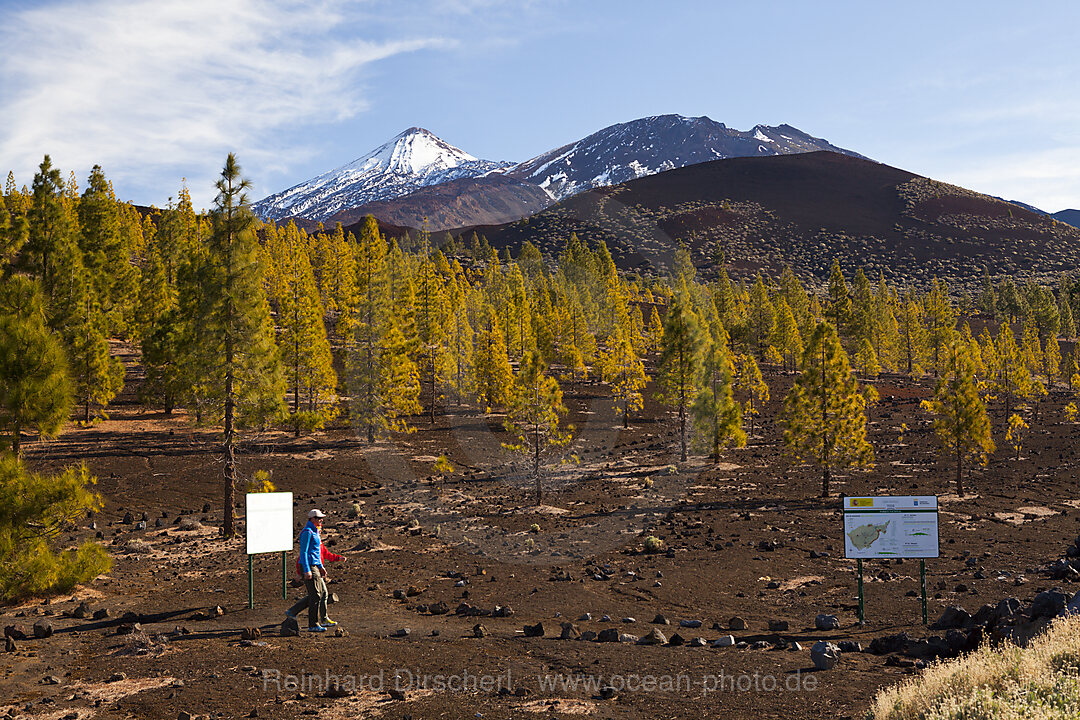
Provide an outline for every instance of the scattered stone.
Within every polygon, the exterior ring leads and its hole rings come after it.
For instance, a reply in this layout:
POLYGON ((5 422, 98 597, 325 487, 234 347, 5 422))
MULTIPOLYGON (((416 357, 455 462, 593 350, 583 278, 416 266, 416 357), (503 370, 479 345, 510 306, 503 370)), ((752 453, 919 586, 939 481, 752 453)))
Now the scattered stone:
POLYGON ((537 624, 532 626, 526 624, 523 628, 524 637, 544 637, 545 631, 542 622, 538 622, 537 624))
POLYGON ((857 641, 848 640, 844 640, 839 642, 838 646, 841 653, 862 653, 862 644, 857 641))
POLYGON ((287 617, 280 626, 280 635, 283 637, 292 637, 299 636, 300 630, 298 620, 294 618, 287 617))
POLYGON ((617 697, 617 690, 611 686, 607 686, 599 690, 599 695, 602 700, 609 700, 613 699, 617 697))
POLYGON ((401 600, 406 600, 406 595, 405 590, 399 589, 393 590, 393 595, 394 599, 401 600))
POLYGON ((119 682, 127 679, 126 673, 122 672, 115 672, 109 677, 108 682, 119 682))
POLYGON ((694 637, 689 643, 689 647, 706 647, 707 641, 702 637, 694 637))
POLYGON ((409 628, 399 628, 391 633, 391 637, 399 638, 408 637, 411 632, 409 628))
POLYGON ((653 619, 652 624, 666 625, 670 625, 670 621, 666 617, 661 614, 657 614, 653 619))
POLYGON ((681 620, 679 624, 682 628, 694 629, 702 627, 702 621, 698 620, 681 620))
POLYGON ((43 639, 51 637, 53 635, 54 631, 53 625, 49 622, 44 620, 40 620, 33 625, 33 636, 38 639, 43 639))
POLYGON ((628 617, 623 617, 621 620, 622 623, 627 624, 632 624, 636 623, 636 619, 633 617, 628 617))
POLYGON ((971 615, 961 607, 957 606, 950 606, 945 609, 941 617, 930 627, 934 629, 944 629, 959 628, 963 627, 971 621, 971 615))
POLYGON ((762 640, 753 643, 749 645, 749 648, 753 650, 762 650, 769 649, 771 645, 768 641, 762 640))
POLYGON ((560 639, 563 640, 577 639, 580 635, 578 628, 573 623, 567 622, 563 622, 561 625, 561 630, 560 639))
POLYGON ((101 620, 106 619, 110 617, 110 611, 106 608, 101 608, 93 613, 92 618, 95 620, 101 620))
POLYGON ((840 622, 836 615, 822 613, 817 615, 815 618, 815 628, 822 631, 835 630, 840 628, 840 622))
POLYGON ((349 697, 355 694, 355 690, 347 685, 343 685, 336 681, 331 681, 325 692, 325 697, 335 699, 349 697))
POLYGON ((1052 590, 1041 592, 1034 598, 1029 608, 1029 614, 1032 619, 1036 619, 1042 617, 1053 617, 1059 614, 1067 605, 1069 600, 1068 596, 1056 589, 1052 590))
POLYGON ((664 634, 658 629, 654 628, 644 637, 639 642, 640 645, 663 645, 667 644, 668 640, 664 634))
POLYGON ((610 628, 600 631, 597 637, 597 642, 618 642, 620 633, 617 628, 610 628))
POLYGON ((60 679, 53 675, 49 675, 42 678, 41 684, 52 685, 57 685, 61 683, 60 679))
POLYGON ((840 652, 836 645, 825 641, 818 641, 811 647, 811 659, 818 670, 830 670, 835 667, 840 658, 840 652))
POLYGON ((583 622, 592 620, 592 617, 590 613, 586 612, 581 615, 578 619, 579 622, 583 622))
POLYGON ((717 648, 721 648, 733 646, 735 643, 735 638, 731 635, 723 635, 712 642, 712 647, 717 648))
POLYGON ((476 624, 473 628, 473 638, 484 638, 488 633, 487 629, 481 624, 476 624))
POLYGON ((449 608, 447 604, 441 601, 440 601, 428 606, 428 612, 433 615, 444 615, 449 612, 449 608))
POLYGON ((27 638, 26 630, 17 625, 9 625, 4 627, 4 636, 12 638, 16 640, 22 640, 27 638))
POLYGON ((677 633, 674 633, 670 639, 668 644, 671 646, 676 647, 682 646, 686 644, 687 640, 677 633))
POLYGON ((734 616, 729 620, 728 627, 731 630, 741 631, 746 629, 747 625, 746 621, 742 618, 738 616, 734 616))
POLYGON ((89 617, 93 614, 87 602, 83 601, 72 611, 72 616, 79 619, 85 619, 89 617))
POLYGON ((261 629, 257 627, 247 627, 242 630, 241 635, 242 640, 254 641, 260 639, 262 635, 261 629))
POLYGON ((134 517, 131 512, 127 512, 124 516, 121 522, 124 524, 132 524, 134 521, 134 517))
POLYGON ((587 642, 597 641, 598 637, 597 633, 591 630, 583 631, 578 639, 582 641, 589 641, 587 642))
POLYGON ((769 620, 768 627, 770 632, 785 632, 789 630, 789 622, 782 620, 769 620))
POLYGON ((872 640, 868 648, 869 652, 876 655, 880 655, 900 652, 904 651, 910 641, 909 637, 904 631, 897 634, 879 637, 872 640))
POLYGON ((802 645, 796 641, 791 641, 786 649, 793 652, 802 651, 802 645))
POLYGON ((511 617, 515 614, 513 609, 509 606, 504 606, 496 605, 491 612, 491 616, 495 618, 504 618, 511 617))
POLYGON ((340 602, 340 599, 337 593, 330 593, 327 598, 328 603, 332 604, 340 602))
POLYGON ((619 642, 624 643, 628 643, 635 644, 639 642, 639 636, 627 633, 621 633, 618 638, 619 642))
POLYGON ((405 592, 406 597, 414 597, 419 595, 423 593, 424 589, 419 588, 415 586, 410 585, 405 592))
POLYGON ((17 645, 15 639, 9 636, 5 637, 5 652, 12 653, 17 651, 17 645))

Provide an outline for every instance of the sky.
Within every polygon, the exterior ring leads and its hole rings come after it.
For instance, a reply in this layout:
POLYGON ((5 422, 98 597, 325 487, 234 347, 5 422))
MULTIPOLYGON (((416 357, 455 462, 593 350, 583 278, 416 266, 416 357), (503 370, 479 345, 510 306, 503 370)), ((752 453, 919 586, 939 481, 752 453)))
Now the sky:
POLYGON ((197 207, 209 207, 226 154, 235 151, 257 199, 349 162, 412 126, 421 126, 479 158, 522 161, 616 123, 657 114, 704 115, 738 129, 785 123, 889 165, 1052 211, 1080 207, 1080 57, 1076 47, 1080 2, 914 1, 903 2, 682 2, 482 0, 279 2, 275 0, 0 0, 0 175, 12 170, 18 185, 29 184, 44 154, 83 185, 93 164, 101 164, 121 200, 164 206, 185 181, 197 207))

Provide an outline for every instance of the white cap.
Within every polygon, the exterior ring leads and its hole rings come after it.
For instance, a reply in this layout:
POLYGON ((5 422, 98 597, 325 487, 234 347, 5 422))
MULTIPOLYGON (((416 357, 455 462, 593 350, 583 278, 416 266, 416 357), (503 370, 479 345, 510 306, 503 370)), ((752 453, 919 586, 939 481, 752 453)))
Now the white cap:
POLYGON ((326 517, 324 513, 318 509, 313 509, 309 511, 308 516, 309 519, 318 518, 322 518, 326 517))

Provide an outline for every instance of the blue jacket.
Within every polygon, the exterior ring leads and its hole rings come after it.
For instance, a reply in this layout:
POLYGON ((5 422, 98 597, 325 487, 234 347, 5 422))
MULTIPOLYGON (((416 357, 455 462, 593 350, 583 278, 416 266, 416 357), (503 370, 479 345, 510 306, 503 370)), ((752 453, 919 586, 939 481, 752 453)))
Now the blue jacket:
POLYGON ((310 572, 312 567, 322 567, 321 550, 321 538, 318 529, 309 521, 298 536, 298 561, 303 573, 310 572))

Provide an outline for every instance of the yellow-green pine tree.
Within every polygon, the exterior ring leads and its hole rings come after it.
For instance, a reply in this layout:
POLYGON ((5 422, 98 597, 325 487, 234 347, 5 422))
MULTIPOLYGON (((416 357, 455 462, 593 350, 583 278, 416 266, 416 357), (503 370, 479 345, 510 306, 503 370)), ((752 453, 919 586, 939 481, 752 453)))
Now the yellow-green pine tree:
POLYGON ((695 314, 687 305, 687 299, 681 295, 673 298, 664 322, 664 330, 661 341, 657 380, 658 400, 675 407, 678 414, 681 454, 681 459, 684 463, 687 458, 687 413, 695 397, 702 361, 701 354, 703 342, 702 330, 695 314))
POLYGON ((541 458, 545 451, 567 444, 572 436, 562 427, 562 419, 568 412, 562 401, 562 393, 557 381, 546 374, 546 368, 539 353, 529 351, 522 360, 519 373, 515 376, 505 426, 506 430, 516 439, 516 443, 506 444, 507 448, 532 456, 536 504, 541 505, 543 492, 541 474, 541 458))
POLYGON ((965 458, 972 457, 983 465, 995 448, 990 431, 990 425, 985 406, 976 387, 967 347, 955 338, 945 349, 943 372, 939 378, 933 399, 923 401, 922 406, 934 415, 934 428, 946 451, 954 456, 956 463, 956 483, 958 496, 964 497, 963 466, 965 458))
POLYGON ((727 343, 726 332, 721 328, 709 340, 708 346, 703 353, 703 382, 691 409, 694 423, 693 444, 697 447, 706 450, 714 460, 719 461, 721 449, 729 445, 742 448, 748 439, 742 428, 742 413, 739 403, 734 400, 732 392, 733 380, 732 358, 727 343))
POLYGON ((873 464, 873 451, 866 438, 865 400, 852 373, 847 356, 832 325, 822 321, 807 342, 798 377, 784 401, 785 443, 796 456, 816 463, 822 467, 822 496, 827 498, 832 470, 847 467, 864 467, 873 464))
POLYGON ((760 415, 765 403, 769 401, 770 396, 768 387, 763 378, 759 367, 753 356, 749 354, 743 354, 736 357, 736 372, 735 385, 738 391, 746 398, 743 415, 750 420, 750 435, 753 436, 755 428, 754 419, 757 415, 760 415))

